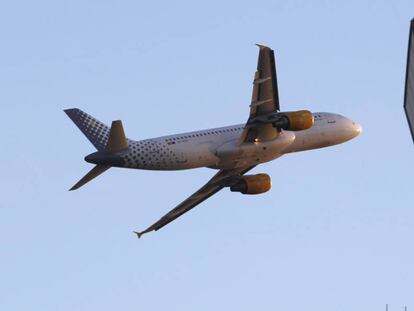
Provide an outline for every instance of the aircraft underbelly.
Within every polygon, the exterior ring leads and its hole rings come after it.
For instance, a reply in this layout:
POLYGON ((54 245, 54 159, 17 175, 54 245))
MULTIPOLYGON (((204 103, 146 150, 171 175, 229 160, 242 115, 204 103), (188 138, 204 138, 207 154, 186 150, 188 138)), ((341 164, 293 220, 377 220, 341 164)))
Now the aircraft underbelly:
POLYGON ((270 161, 281 156, 286 148, 294 142, 295 138, 295 134, 292 132, 281 132, 277 138, 267 141, 259 141, 252 143, 244 143, 240 144, 238 140, 234 140, 226 143, 216 149, 217 161, 215 168, 233 168, 249 166, 270 161))

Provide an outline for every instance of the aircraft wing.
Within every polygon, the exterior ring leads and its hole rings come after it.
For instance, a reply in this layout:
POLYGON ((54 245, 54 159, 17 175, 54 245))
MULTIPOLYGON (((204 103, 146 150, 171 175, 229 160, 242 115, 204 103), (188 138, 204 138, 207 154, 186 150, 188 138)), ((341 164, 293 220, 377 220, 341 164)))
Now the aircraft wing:
MULTIPOLYGON (((259 55, 258 59, 257 70, 254 77, 249 119, 247 125, 251 119, 273 112, 276 112, 280 110, 278 90, 274 51, 268 47, 262 45, 258 45, 259 49, 259 55)), ((252 142, 256 139, 264 140, 268 139, 272 139, 278 134, 278 130, 270 124, 262 124, 252 127, 246 127, 241 136, 240 143, 248 142, 252 142)))
POLYGON ((409 38, 408 54, 407 59, 406 79, 405 88, 404 103, 404 107, 410 129, 413 140, 414 142, 414 18, 411 22, 409 38))
POLYGON ((135 232, 139 238, 144 234, 155 230, 156 231, 160 229, 182 215, 190 210, 216 193, 222 189, 230 184, 236 178, 244 174, 253 168, 254 166, 249 167, 226 170, 221 170, 215 175, 202 187, 172 210, 165 215, 152 225, 143 231, 141 232, 135 232))

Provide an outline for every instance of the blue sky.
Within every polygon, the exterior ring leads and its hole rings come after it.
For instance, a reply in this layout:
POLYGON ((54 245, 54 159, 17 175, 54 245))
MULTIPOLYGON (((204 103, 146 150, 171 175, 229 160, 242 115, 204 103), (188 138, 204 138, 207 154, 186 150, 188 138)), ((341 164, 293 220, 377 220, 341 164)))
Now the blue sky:
POLYGON ((409 21, 414 15, 414 1, 217 1, 205 2, 187 1, 12 1, 0 3, 0 100, 2 111, 0 230, 0 310, 7 310, 248 310, 362 310, 382 310, 387 302, 393 310, 401 310, 405 304, 414 309, 413 283, 414 279, 414 198, 412 190, 414 151, 402 107, 409 21), (66 191, 91 168, 82 158, 95 150, 61 110, 77 106, 105 122, 122 118, 127 136, 137 139, 244 122, 248 115, 252 81, 258 53, 254 43, 266 44, 275 49, 282 110, 306 109, 341 113, 361 123, 365 131, 357 139, 335 147, 290 155, 260 166, 254 172, 266 172, 273 178, 273 190, 261 196, 247 196, 223 191, 167 227, 138 241, 131 231, 145 228, 207 181, 215 173, 209 169, 174 172, 158 172, 112 169, 75 193, 66 191))

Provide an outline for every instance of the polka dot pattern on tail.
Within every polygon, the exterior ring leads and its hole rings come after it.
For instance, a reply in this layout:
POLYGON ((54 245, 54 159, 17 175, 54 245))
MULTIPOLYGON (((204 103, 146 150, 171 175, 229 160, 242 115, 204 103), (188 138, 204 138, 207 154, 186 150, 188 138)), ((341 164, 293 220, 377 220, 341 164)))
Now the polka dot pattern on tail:
POLYGON ((104 150, 109 138, 110 129, 108 126, 84 112, 80 110, 75 108, 76 109, 68 109, 64 111, 69 117, 77 126, 93 145, 99 150, 104 150))

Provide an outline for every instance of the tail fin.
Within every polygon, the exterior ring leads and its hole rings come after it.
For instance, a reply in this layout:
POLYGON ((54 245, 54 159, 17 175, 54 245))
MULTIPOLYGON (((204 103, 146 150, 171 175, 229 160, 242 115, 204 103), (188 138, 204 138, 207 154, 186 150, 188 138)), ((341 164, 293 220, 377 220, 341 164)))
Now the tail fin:
POLYGON ((117 153, 128 149, 128 140, 125 135, 121 120, 113 121, 110 129, 104 124, 78 109, 68 109, 64 111, 72 120, 95 147, 98 151, 85 157, 86 162, 98 164, 69 190, 75 190, 79 188, 104 172, 112 166, 123 166, 123 160, 117 153))
POLYGON ((110 128, 106 125, 84 112, 76 108, 63 110, 68 116, 77 126, 88 139, 95 147, 99 151, 104 151, 109 139, 110 128))

